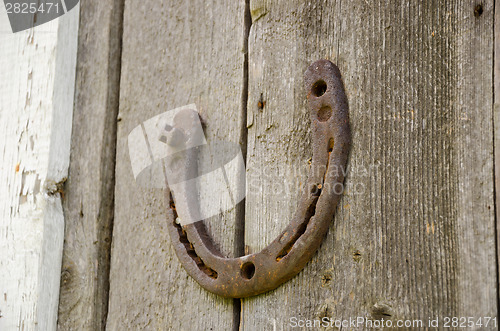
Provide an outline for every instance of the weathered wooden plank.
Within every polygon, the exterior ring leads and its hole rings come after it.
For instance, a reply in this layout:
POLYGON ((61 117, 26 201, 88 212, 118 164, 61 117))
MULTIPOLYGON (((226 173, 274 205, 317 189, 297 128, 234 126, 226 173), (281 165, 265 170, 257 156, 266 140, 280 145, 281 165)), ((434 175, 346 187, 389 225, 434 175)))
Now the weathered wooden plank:
MULTIPOLYGON (((130 163, 127 137, 133 129, 150 118, 177 107, 195 103, 206 126, 205 134, 209 144, 217 138, 237 143, 241 140, 242 113, 241 102, 244 79, 244 1, 232 1, 142 2, 130 0, 125 3, 122 67, 117 145, 115 218, 112 244, 109 312, 107 326, 109 330, 134 329, 194 330, 227 330, 233 327, 233 300, 222 299, 205 291, 188 276, 177 260, 165 227, 167 202, 163 190, 140 187, 134 180, 130 163)), ((225 255, 233 257, 235 248, 236 217, 233 209, 224 219, 214 218, 208 224, 210 231, 225 255)), ((234 317, 238 319, 239 310, 234 317)))
POLYGON ((344 194, 329 233, 316 256, 298 276, 271 293, 242 301, 242 325, 244 330, 277 329, 288 330, 292 325, 290 319, 353 318, 360 317, 375 320, 423 319, 450 316, 496 317, 497 313, 495 230, 492 174, 493 170, 492 101, 493 1, 483 1, 481 10, 475 10, 476 1, 384 3, 361 1, 284 2, 252 0, 250 6, 253 21, 249 39, 249 76, 247 181, 257 181, 249 187, 246 203, 247 213, 245 231, 249 254, 260 250, 278 235, 288 222, 295 208, 301 185, 305 180, 311 155, 309 121, 302 75, 309 64, 320 58, 327 58, 338 64, 343 76, 349 100, 353 142, 344 194), (264 108, 258 109, 262 97, 264 108))
MULTIPOLYGON (((466 316, 496 315, 498 311, 498 288, 495 259, 496 259, 494 182, 492 178, 494 174, 493 125, 493 77, 492 73, 494 48, 494 1, 477 2, 469 1, 459 5, 457 9, 456 52, 457 57, 456 90, 452 105, 455 110, 454 122, 456 126, 454 145, 449 146, 456 149, 457 181, 458 192, 455 192, 457 221, 456 232, 457 260, 456 265, 457 291, 457 315, 466 316)), ((490 330, 496 328, 489 325, 490 330)))
POLYGON ((119 79, 120 71, 123 0, 109 0, 107 1, 86 1, 82 3, 79 36, 75 103, 72 138, 72 153, 68 180, 65 187, 65 198, 63 206, 66 219, 64 252, 62 269, 58 327, 65 330, 95 330, 104 329, 108 303, 109 275, 109 261, 113 212, 116 135, 116 120, 118 112, 119 79))
MULTIPOLYGON (((499 59, 500 49, 500 17, 499 2, 495 0, 494 27, 494 60, 493 58, 494 66, 493 70, 494 84, 494 104, 493 108, 494 140, 494 157, 495 179, 495 209, 497 226, 496 230, 497 238, 496 236, 497 248, 497 260, 498 262, 500 259, 500 251, 498 247, 500 240, 500 197, 499 193, 500 187, 500 63, 499 59)), ((497 293, 500 303, 500 279, 499 277, 497 287, 497 293)), ((497 261, 498 269, 497 273, 500 274, 500 265, 497 261)))
POLYGON ((35 28, 13 34, 10 28, 4 5, 0 6, 0 106, 0 238, 0 330, 56 330, 57 311, 64 228, 64 221, 60 190, 67 176, 69 161, 79 12, 78 7, 58 19, 35 28))

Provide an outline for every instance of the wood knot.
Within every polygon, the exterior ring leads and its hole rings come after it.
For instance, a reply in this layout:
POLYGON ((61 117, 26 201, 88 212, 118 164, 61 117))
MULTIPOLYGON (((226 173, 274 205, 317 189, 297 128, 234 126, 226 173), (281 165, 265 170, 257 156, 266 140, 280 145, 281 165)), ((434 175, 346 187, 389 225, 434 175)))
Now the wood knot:
POLYGON ((371 314, 374 319, 380 320, 384 319, 385 320, 391 318, 392 316, 393 315, 389 306, 385 304, 380 304, 378 303, 373 306, 371 310, 371 314))
POLYGON ((321 286, 324 287, 329 287, 332 279, 332 275, 328 273, 327 273, 323 275, 321 281, 321 286))
POLYGON ((361 257, 361 252, 359 250, 355 250, 353 254, 353 259, 355 262, 359 262, 360 261, 362 256, 361 257))
POLYGON ((483 5, 481 4, 477 4, 474 8, 474 15, 476 18, 480 17, 483 13, 483 5))

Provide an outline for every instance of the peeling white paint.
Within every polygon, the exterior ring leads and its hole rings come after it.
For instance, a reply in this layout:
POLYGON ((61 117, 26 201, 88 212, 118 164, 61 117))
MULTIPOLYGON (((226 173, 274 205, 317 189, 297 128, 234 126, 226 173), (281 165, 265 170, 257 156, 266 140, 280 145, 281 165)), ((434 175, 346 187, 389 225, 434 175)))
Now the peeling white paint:
POLYGON ((67 176, 69 158, 76 60, 79 6, 60 18, 35 28, 14 34, 11 32, 4 6, 0 5, 0 246, 0 330, 56 330, 60 274, 63 244, 64 224, 60 193, 51 190, 49 184, 63 182, 67 176))

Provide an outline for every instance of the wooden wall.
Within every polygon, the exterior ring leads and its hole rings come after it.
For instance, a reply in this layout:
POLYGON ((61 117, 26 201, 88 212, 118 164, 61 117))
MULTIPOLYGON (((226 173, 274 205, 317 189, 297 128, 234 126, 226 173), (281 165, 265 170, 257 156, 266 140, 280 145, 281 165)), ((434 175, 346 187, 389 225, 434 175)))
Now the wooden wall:
MULTIPOLYGON (((115 218, 111 259, 110 307, 107 324, 109 328, 140 327, 186 329, 289 329, 291 317, 310 319, 325 317, 344 318, 361 316, 374 319, 424 319, 448 316, 497 316, 497 287, 493 140, 493 45, 494 1, 470 1, 387 3, 356 1, 281 2, 257 0, 246 3, 201 2, 193 1, 180 4, 125 2, 121 87, 117 150, 115 218), (247 179, 260 178, 261 190, 247 192, 244 225, 245 253, 257 252, 277 236, 289 220, 295 208, 311 155, 310 127, 302 75, 309 64, 323 57, 336 63, 342 72, 349 100, 353 142, 344 196, 321 250, 299 275, 273 292, 239 301, 223 300, 201 289, 182 269, 172 251, 165 229, 165 201, 161 192, 141 189, 133 181, 126 141, 127 134, 142 121, 174 107, 196 102, 207 125, 207 139, 222 138, 242 141, 247 152, 247 179), (251 24, 245 21, 245 10, 251 15, 251 24), (240 130, 242 117, 247 130, 240 130), (249 27, 248 42, 244 34, 249 27)), ((238 232, 230 216, 224 221, 209 221, 212 232, 225 254, 232 256, 238 232)))
POLYGON ((72 155, 69 170, 69 176, 65 189, 65 198, 63 206, 65 211, 65 240, 61 279, 61 296, 59 310, 58 329, 63 330, 98 330, 102 328, 107 316, 109 281, 109 260, 112 224, 114 211, 114 179, 116 136, 116 118, 118 110, 119 82, 120 75, 122 19, 123 6, 120 1, 82 1, 81 6, 81 14, 78 41, 78 61, 76 69, 76 89, 74 109, 72 137, 72 155))
MULTIPOLYGON (((78 46, 71 161, 64 191, 65 238, 58 325, 61 330, 130 329, 189 330, 289 330, 296 320, 365 318, 375 320, 428 320, 447 316, 498 317, 498 260, 495 185, 500 173, 495 163, 499 153, 498 61, 494 61, 500 33, 494 1, 397 1, 383 2, 358 0, 284 1, 265 0, 157 1, 110 0, 82 2, 78 46), (223 299, 205 291, 186 274, 175 255, 165 226, 167 204, 163 190, 140 186, 133 178, 127 138, 131 130, 150 118, 173 108, 195 103, 202 118, 208 143, 221 139, 241 144, 247 163, 247 181, 260 189, 249 189, 245 203, 206 222, 210 232, 226 257, 258 252, 284 229, 295 209, 312 154, 310 125, 302 74, 311 63, 322 58, 330 59, 341 69, 349 102, 353 142, 343 196, 328 234, 318 252, 301 273, 272 292, 241 300, 223 299)), ((17 163, 13 157, 6 169, 17 163)))
MULTIPOLYGON (((317 58, 327 58, 338 64, 343 76, 349 101, 353 141, 345 192, 327 238, 316 256, 301 274, 274 292, 242 301, 242 326, 248 330, 272 327, 286 330, 291 316, 307 319, 327 317, 345 318, 361 316, 373 319, 424 319, 448 316, 497 316, 497 285, 494 203, 492 111, 493 20, 494 6, 493 1, 482 1, 482 15, 474 14, 476 1, 449 1, 403 2, 335 1, 279 3, 275 1, 250 1, 253 20, 249 41, 249 88, 248 119, 254 123, 248 132, 248 170, 250 174, 263 164, 272 166, 271 188, 279 186, 283 180, 282 175, 306 168, 311 153, 302 77, 305 68, 317 58), (265 110, 259 111, 256 106, 261 93, 267 101, 265 110)), ((293 212, 297 197, 295 190, 280 199, 271 190, 247 198, 246 243, 252 252, 260 249, 279 233, 293 212)))

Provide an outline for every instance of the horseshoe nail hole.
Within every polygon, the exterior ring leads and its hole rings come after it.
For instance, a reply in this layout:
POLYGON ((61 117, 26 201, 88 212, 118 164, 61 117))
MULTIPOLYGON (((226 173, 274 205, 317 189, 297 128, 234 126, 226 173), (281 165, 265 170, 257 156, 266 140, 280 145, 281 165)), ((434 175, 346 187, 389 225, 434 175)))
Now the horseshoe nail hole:
POLYGON ((314 96, 319 97, 323 95, 326 91, 327 89, 327 85, 325 81, 321 80, 315 82, 312 87, 312 92, 314 96))
POLYGON ((332 115, 332 111, 331 107, 327 106, 323 106, 318 112, 318 119, 320 122, 324 122, 328 120, 331 116, 332 115))
POLYGON ((255 265, 251 262, 245 262, 241 267, 241 276, 246 279, 252 279, 255 273, 255 265))
POLYGON ((332 138, 330 138, 328 146, 328 151, 330 154, 333 150, 334 144, 334 139, 332 138))

